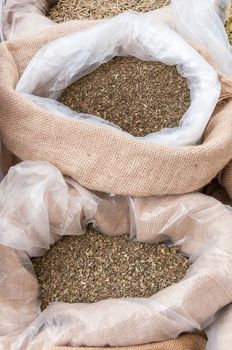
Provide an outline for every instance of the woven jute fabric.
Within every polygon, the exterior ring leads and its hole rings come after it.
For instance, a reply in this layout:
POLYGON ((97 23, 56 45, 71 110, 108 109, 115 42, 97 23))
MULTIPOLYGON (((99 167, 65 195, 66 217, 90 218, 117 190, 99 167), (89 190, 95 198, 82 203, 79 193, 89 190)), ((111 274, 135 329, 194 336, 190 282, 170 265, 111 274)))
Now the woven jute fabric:
POLYGON ((227 165, 231 158, 232 136, 232 102, 228 102, 221 111, 215 113, 208 126, 201 145, 180 148, 157 145, 137 139, 114 129, 93 125, 85 121, 70 120, 50 114, 17 93, 14 89, 19 78, 32 57, 45 44, 69 33, 84 29, 94 24, 94 21, 73 21, 57 25, 30 37, 1 44, 0 51, 0 72, 1 78, 0 95, 1 133, 2 141, 6 148, 22 160, 47 160, 60 169, 62 173, 71 177, 87 188, 98 191, 117 194, 141 196, 187 193, 199 189, 208 183, 227 165))
MULTIPOLYGON (((174 339, 180 334, 204 329, 214 319, 213 316, 222 308, 231 302, 232 279, 230 275, 232 246, 231 237, 232 214, 230 210, 215 199, 199 193, 171 196, 139 198, 130 198, 130 227, 136 231, 131 233, 140 241, 152 243, 161 241, 168 238, 181 246, 181 251, 191 257, 193 263, 182 281, 163 290, 149 298, 128 298, 104 300, 94 304, 81 304, 53 303, 36 317, 38 287, 32 274, 27 267, 26 272, 31 275, 31 280, 26 273, 24 280, 20 278, 13 296, 24 308, 15 309, 13 327, 11 323, 12 316, 5 311, 3 326, 7 323, 11 326, 9 334, 17 334, 19 321, 24 322, 26 314, 29 324, 21 338, 17 339, 27 350, 48 349, 56 345, 83 346, 131 346, 174 339), (204 301, 207 294, 207 303, 204 301), (28 320, 34 320, 32 324, 28 320)), ((3 188, 1 194, 5 200, 5 225, 12 236, 20 225, 22 229, 18 231, 19 241, 25 225, 28 240, 31 244, 30 251, 34 252, 33 245, 39 240, 49 242, 49 229, 45 238, 39 231, 38 223, 33 214, 25 216, 28 206, 38 193, 38 184, 34 175, 38 172, 41 183, 45 187, 40 205, 48 211, 43 214, 49 218, 50 227, 57 227, 68 208, 62 205, 64 198, 64 185, 61 174, 57 169, 46 162, 25 162, 11 169, 6 179, 8 186, 3 188), (11 192, 10 179, 14 179, 14 168, 17 175, 17 184, 23 184, 11 192), (22 188, 27 189, 23 194, 23 200, 18 201, 17 212, 10 204, 22 194, 22 188), (61 182, 60 187, 53 186, 54 180, 56 184, 61 182)), ((90 213, 87 207, 88 203, 82 196, 90 198, 91 193, 78 185, 76 196, 74 184, 68 188, 72 203, 73 198, 79 198, 80 206, 69 218, 69 227, 74 222, 80 226, 84 213, 90 213)), ((108 207, 108 212, 113 211, 121 206, 125 216, 129 215, 125 204, 120 196, 113 197, 103 197, 103 207, 108 207)), ((10 283, 6 290, 2 289, 4 301, 1 305, 2 311, 11 300, 11 294, 7 292, 14 282, 9 278, 10 283)), ((107 233, 112 235, 115 227, 113 213, 108 216, 107 233)), ((93 215, 92 219, 101 223, 102 209, 99 205, 100 210, 93 215)), ((6 273, 15 273, 15 267, 9 264, 6 273)), ((22 264, 23 272, 27 264, 22 264)), ((124 229, 118 227, 117 233, 124 229)), ((127 226, 126 219, 123 228, 127 226)), ((7 244, 12 245, 12 239, 7 244)), ((5 266, 4 261, 1 266, 5 266)))
MULTIPOLYGON (((196 334, 187 334, 182 336, 181 336, 177 339, 159 343, 153 343, 139 346, 125 347, 117 347, 111 349, 113 350, 205 350, 206 344, 206 340, 203 336, 196 334)), ((52 350, 72 350, 70 349, 77 350, 102 350, 106 348, 93 347, 95 348, 87 347, 83 348, 79 347, 69 348, 71 347, 53 347, 52 350)))
POLYGON ((1 315, 0 320, 0 337, 12 337, 24 330, 25 327, 29 325, 38 314, 40 310, 39 306, 40 304, 38 299, 39 291, 37 280, 32 271, 32 267, 30 261, 26 255, 22 252, 6 247, 0 245, 0 311, 1 315))

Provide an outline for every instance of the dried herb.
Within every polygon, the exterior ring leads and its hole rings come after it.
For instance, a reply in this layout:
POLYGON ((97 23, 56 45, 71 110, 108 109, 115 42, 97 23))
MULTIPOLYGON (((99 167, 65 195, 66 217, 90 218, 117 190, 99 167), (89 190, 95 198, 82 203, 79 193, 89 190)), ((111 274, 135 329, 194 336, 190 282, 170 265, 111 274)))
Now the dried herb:
POLYGON ((49 17, 53 20, 57 22, 63 22, 68 20, 77 19, 99 19, 114 16, 124 11, 131 10, 144 12, 160 8, 166 5, 171 1, 167 0, 116 0, 118 1, 112 0, 59 0, 58 4, 50 9, 49 17))
POLYGON ((36 275, 41 286, 42 308, 45 308, 51 301, 78 302, 94 302, 108 298, 131 297, 148 297, 166 287, 177 282, 184 277, 188 266, 188 259, 182 255, 178 253, 176 248, 169 248, 163 244, 155 244, 151 245, 137 242, 130 242, 128 236, 116 237, 110 237, 103 235, 91 230, 89 233, 82 236, 67 236, 58 242, 49 250, 45 256, 32 259, 36 275))
POLYGON ((178 74, 176 68, 168 66, 158 62, 144 62, 134 58, 116 58, 101 66, 95 71, 76 82, 66 89, 60 99, 62 103, 79 112, 95 115, 112 122, 133 135, 138 136, 143 136, 166 127, 175 127, 189 106, 190 102, 190 96, 186 80, 178 74))

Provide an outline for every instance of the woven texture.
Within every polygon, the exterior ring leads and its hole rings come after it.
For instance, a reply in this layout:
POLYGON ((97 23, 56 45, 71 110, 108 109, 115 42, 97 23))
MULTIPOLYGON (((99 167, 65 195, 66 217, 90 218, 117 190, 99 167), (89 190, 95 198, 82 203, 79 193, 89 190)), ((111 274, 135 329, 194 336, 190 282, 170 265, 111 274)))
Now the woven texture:
POLYGON ((16 334, 21 332, 25 327, 29 325, 38 314, 40 310, 39 306, 40 304, 38 300, 39 293, 38 284, 36 278, 32 273, 32 267, 28 258, 24 253, 16 251, 13 249, 5 247, 0 245, 0 315, 1 313, 0 322, 0 338, 2 337, 16 334))
MULTIPOLYGON (((204 338, 200 335, 194 334, 190 334, 188 335, 184 335, 175 340, 167 341, 168 342, 154 343, 140 346, 124 347, 118 347, 112 349, 114 350, 205 350, 206 342, 205 338, 204 338)), ((86 348, 76 347, 72 348, 68 347, 53 347, 52 350, 71 350, 69 349, 78 350, 102 350, 106 348, 101 348, 93 347, 95 348, 85 347, 86 348)))
MULTIPOLYGON (((130 220, 131 233, 138 241, 151 243, 162 241, 169 238, 176 244, 181 244, 181 251, 191 257, 193 263, 182 281, 163 290, 149 298, 130 298, 105 300, 91 304, 81 304, 53 303, 38 316, 18 341, 24 345, 27 350, 38 349, 45 350, 55 345, 86 346, 130 346, 174 339, 180 334, 204 329, 212 320, 217 311, 231 302, 232 279, 230 274, 232 258, 232 246, 231 237, 232 211, 213 198, 199 193, 181 195, 172 196, 137 198, 130 198, 130 218, 122 220, 123 226, 117 226, 117 234, 125 229, 130 220), (207 303, 204 302, 207 294, 207 303)), ((28 252, 34 253, 35 244, 47 242, 47 248, 52 237, 46 225, 40 233, 40 227, 44 220, 38 220, 38 215, 34 216, 33 204, 35 195, 41 200, 36 206, 38 213, 41 206, 44 211, 44 217, 49 219, 48 225, 53 228, 59 228, 62 217, 68 217, 69 227, 80 225, 84 215, 92 213, 92 219, 99 228, 101 221, 106 221, 107 233, 113 235, 115 227, 114 216, 115 208, 121 209, 121 215, 129 215, 125 203, 120 196, 108 197, 103 196, 103 206, 98 206, 99 210, 88 210, 89 204, 94 202, 90 197, 96 198, 96 194, 92 194, 76 184, 77 190, 75 195, 74 186, 66 188, 60 172, 46 162, 24 162, 14 167, 3 181, 8 185, 1 188, 1 196, 4 200, 4 235, 12 238, 3 242, 11 247, 14 241, 20 245, 22 241, 28 252), (74 198, 80 202, 79 210, 72 212, 74 198), (106 208, 110 215, 102 214, 102 208, 106 208), (17 210, 10 205, 17 201, 17 210), (66 200, 67 191, 70 198, 66 200), (22 239, 25 225, 24 239, 22 239), (15 199, 23 197, 20 201, 15 199)), ((25 272, 25 278, 11 278, 11 274, 15 275, 15 265, 3 261, 1 266, 7 266, 5 273, 6 279, 10 275, 8 288, 4 284, 1 290, 3 300, 1 307, 4 316, 3 327, 7 324, 9 328, 8 333, 12 336, 20 331, 22 326, 35 318, 38 307, 37 301, 38 286, 28 267, 25 271, 25 262, 18 263, 19 271, 25 272), (12 302, 12 292, 19 305, 14 311, 13 324, 11 315, 5 307, 12 302), (14 280, 18 281, 16 290, 9 290, 14 280)))
POLYGON ((70 176, 89 189, 111 193, 138 196, 189 193, 204 186, 222 170, 231 159, 232 136, 232 102, 227 103, 223 109, 212 118, 205 133, 203 145, 179 148, 167 147, 145 142, 108 128, 92 125, 84 121, 74 121, 50 114, 15 92, 14 88, 21 74, 34 54, 44 45, 50 41, 69 33, 83 29, 93 24, 95 22, 81 21, 73 21, 52 27, 32 37, 2 44, 0 50, 0 66, 1 84, 0 95, 1 133, 2 141, 6 147, 19 158, 23 160, 27 159, 34 160, 38 159, 47 160, 60 169, 63 174, 70 176))

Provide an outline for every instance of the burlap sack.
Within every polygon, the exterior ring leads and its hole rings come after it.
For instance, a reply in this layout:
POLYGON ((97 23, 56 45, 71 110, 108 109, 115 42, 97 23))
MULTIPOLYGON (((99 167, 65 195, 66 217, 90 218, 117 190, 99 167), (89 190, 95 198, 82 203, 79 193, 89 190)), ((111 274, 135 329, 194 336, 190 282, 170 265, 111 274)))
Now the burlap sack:
MULTIPOLYGON (((181 244, 181 250, 190 257, 193 264, 188 271, 186 278, 180 282, 163 290, 147 299, 117 299, 107 300, 92 304, 77 304, 53 303, 42 313, 35 318, 37 307, 36 297, 38 290, 37 284, 31 284, 28 291, 34 298, 27 298, 28 303, 21 299, 21 294, 15 296, 24 306, 22 314, 18 304, 14 306, 15 319, 13 325, 13 330, 19 319, 24 322, 24 312, 33 321, 20 335, 15 344, 16 349, 48 349, 55 345, 84 346, 128 346, 163 341, 177 337, 180 333, 204 329, 213 319, 218 310, 231 302, 232 279, 230 274, 232 250, 231 234, 232 218, 231 210, 214 199, 199 193, 174 196, 139 198, 130 198, 130 215, 131 226, 136 231, 131 233, 140 241, 152 243, 172 238, 173 244, 181 244), (204 302, 207 294, 207 303, 204 302)), ((67 206, 70 201, 66 199, 67 188, 64 183, 60 172, 46 162, 25 162, 14 167, 4 180, 7 186, 0 184, 1 196, 4 200, 5 236, 1 237, 9 247, 16 242, 17 227, 23 228, 18 233, 18 241, 25 244, 28 252, 33 254, 39 242, 50 242, 50 232, 45 226, 39 231, 44 218, 48 217, 50 227, 60 227, 60 217, 66 217, 67 206), (39 222, 34 217, 34 207, 37 213, 43 208, 43 216, 39 222), (17 212, 25 213, 17 217, 12 204, 18 202, 17 212), (23 193, 23 200, 17 201, 23 193)), ((88 201, 79 199, 84 192, 77 183, 77 192, 75 196, 75 186, 69 190, 72 205, 67 207, 71 209, 76 198, 80 212, 74 210, 72 218, 73 222, 78 222, 82 216, 79 212, 90 213, 85 207, 86 203, 94 203, 90 199, 91 193, 85 189, 88 201)), ((2 312, 0 316, 4 315, 3 324, 11 324, 11 315, 3 311, 8 302, 8 296, 3 285, 4 301, 1 305, 2 312)), ((112 226, 112 236, 115 225, 113 215, 105 215, 103 220, 108 220, 107 225, 108 234, 112 226)), ((126 205, 116 195, 114 202, 126 209, 126 205)), ((14 267, 9 264, 10 269, 7 273, 15 272, 14 267)), ((93 214, 101 220, 102 208, 98 214, 93 214)), ((124 210, 126 216, 129 210, 124 210)), ((16 289, 21 290, 20 284, 16 289)), ((25 279, 19 283, 25 283, 25 279)), ((15 332, 19 332, 17 326, 15 332)))
POLYGON ((13 91, 20 76, 30 60, 39 49, 48 42, 72 32, 84 29, 94 23, 86 21, 73 21, 52 27, 32 37, 2 44, 0 50, 0 73, 1 77, 0 96, 1 131, 2 141, 9 150, 22 160, 29 159, 46 159, 60 169, 63 174, 70 176, 84 186, 90 189, 110 193, 140 196, 187 193, 196 190, 202 187, 218 174, 231 159, 232 134, 231 101, 222 110, 214 115, 207 128, 202 145, 179 148, 160 146, 132 138, 124 133, 116 133, 112 129, 91 125, 84 121, 75 121, 52 115, 13 91))
POLYGON ((0 245, 0 322, 0 349, 2 344, 2 339, 6 338, 6 343, 17 334, 22 332, 26 326, 28 326, 39 313, 40 312, 39 289, 36 278, 33 274, 32 266, 29 259, 25 253, 6 247, 0 245))

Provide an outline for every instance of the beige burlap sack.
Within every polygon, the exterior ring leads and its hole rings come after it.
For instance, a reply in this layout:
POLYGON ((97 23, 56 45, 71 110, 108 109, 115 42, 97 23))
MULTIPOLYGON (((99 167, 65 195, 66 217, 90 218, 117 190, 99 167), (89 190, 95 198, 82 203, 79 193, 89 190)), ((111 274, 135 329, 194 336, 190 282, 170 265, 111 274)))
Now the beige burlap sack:
MULTIPOLYGON (((104 300, 93 304, 79 304, 53 303, 36 318, 37 305, 36 298, 38 290, 37 284, 24 287, 34 299, 27 298, 22 314, 19 306, 15 304, 13 327, 11 323, 11 317, 4 309, 8 302, 8 293, 4 292, 5 298, 1 305, 2 312, 0 316, 4 315, 3 324, 8 323, 13 331, 7 333, 15 338, 15 349, 37 349, 44 350, 56 345, 81 346, 129 346, 163 341, 177 337, 180 333, 204 329, 212 322, 217 311, 231 302, 232 281, 230 272, 232 259, 232 243, 231 238, 232 216, 231 210, 214 199, 199 193, 166 197, 130 198, 130 223, 132 236, 142 242, 157 242, 169 239, 181 246, 181 251, 191 257, 192 264, 186 276, 182 281, 163 290, 149 298, 132 298, 104 300), (33 320, 23 332, 14 325, 24 321, 24 312, 28 316, 27 320, 33 320), (207 294, 207 303, 204 301, 207 294)), ((92 194, 72 180, 68 180, 68 187, 57 169, 45 162, 24 162, 11 169, 0 188, 0 197, 4 204, 0 213, 0 242, 10 247, 21 249, 25 248, 29 255, 41 253, 40 246, 47 250, 54 239, 48 227, 56 228, 56 240, 62 235, 61 218, 69 218, 67 227, 72 227, 72 222, 79 227, 84 215, 92 213, 92 221, 101 222, 102 208, 107 207, 109 198, 103 196, 103 205, 94 208, 92 204, 100 203, 96 198, 96 194, 92 194)), ((114 215, 103 215, 108 234, 114 235, 114 215)), ((122 211, 127 215, 126 204, 115 195, 113 208, 122 206, 122 211)), ((24 298, 19 294, 18 298, 22 305, 24 298)), ((10 265, 9 273, 14 272, 14 266, 10 265)), ((21 290, 19 285, 17 290, 21 290)))
POLYGON ((114 129, 93 125, 80 120, 70 120, 50 114, 41 108, 15 92, 14 88, 20 76, 31 59, 40 48, 50 41, 75 31, 81 30, 93 24, 93 22, 83 21, 74 21, 54 26, 32 37, 2 44, 0 48, 0 66, 1 84, 0 95, 1 133, 2 141, 9 150, 22 160, 29 159, 34 160, 38 159, 47 160, 59 168, 63 174, 70 176, 89 189, 111 193, 141 196, 185 193, 199 189, 209 182, 231 160, 232 133, 231 102, 227 103, 223 109, 212 118, 205 133, 203 143, 197 146, 181 147, 183 148, 157 145, 132 138, 124 133, 116 133, 114 129))
MULTIPOLYGON (((151 342, 177 336, 181 332, 204 328, 218 309, 231 301, 230 290, 231 243, 230 238, 231 216, 225 207, 221 206, 218 202, 201 195, 172 196, 161 198, 131 199, 130 203, 131 225, 129 225, 129 211, 126 198, 99 194, 100 201, 93 219, 98 229, 109 234, 122 234, 131 226, 131 235, 142 241, 154 242, 169 238, 182 244, 182 250, 192 256, 192 260, 196 261, 188 273, 187 278, 177 285, 161 292, 151 298, 151 303, 132 301, 104 302, 88 308, 80 306, 54 305, 43 313, 33 325, 28 329, 19 342, 20 349, 25 349, 29 338, 29 348, 34 350, 48 349, 57 344, 81 345, 85 343, 91 345, 119 345, 151 342), (209 297, 205 305, 205 294, 209 297), (117 210, 112 215, 111 210, 117 210)), ((104 156, 110 158, 110 172, 106 172, 102 180, 90 171, 89 164, 100 170, 95 163, 82 164, 84 157, 91 154, 84 153, 76 159, 77 153, 76 146, 81 147, 81 141, 78 146, 76 137, 81 137, 82 133, 94 140, 95 130, 88 130, 81 122, 79 134, 69 136, 71 125, 67 127, 60 118, 56 120, 51 142, 47 140, 49 134, 40 129, 49 127, 47 132, 52 132, 51 117, 54 123, 54 118, 16 94, 13 89, 18 78, 17 74, 22 66, 21 60, 27 61, 25 50, 34 54, 36 45, 43 45, 45 41, 65 33, 65 25, 61 25, 58 32, 49 31, 47 40, 43 35, 35 37, 31 40, 32 48, 25 47, 30 41, 26 40, 7 44, 1 52, 5 64, 8 57, 11 64, 7 66, 9 76, 5 75, 3 85, 3 96, 10 96, 12 104, 23 112, 21 122, 15 122, 20 131, 15 131, 13 119, 7 132, 7 118, 3 117, 3 134, 11 150, 19 156, 25 147, 24 157, 40 157, 43 153, 43 159, 50 159, 61 168, 63 172, 84 183, 87 181, 87 173, 90 178, 88 187, 98 190, 105 190, 103 180, 113 188, 117 187, 115 193, 125 193, 130 194, 143 193, 148 194, 159 193, 160 187, 168 193, 188 192, 188 180, 193 182, 194 188, 198 188, 199 179, 195 180, 195 172, 206 180, 205 169, 200 171, 197 167, 208 165, 209 173, 215 173, 217 168, 225 165, 229 158, 227 153, 232 141, 228 139, 231 134, 230 114, 228 106, 221 113, 216 113, 206 133, 203 145, 178 149, 154 146, 149 150, 135 140, 132 144, 124 136, 115 140, 116 144, 106 154, 105 150, 106 142, 101 145, 96 145, 98 152, 93 152, 93 147, 88 149, 94 158, 104 150, 99 159, 102 167, 107 165, 104 156), (170 170, 167 165, 161 168, 161 179, 158 179, 158 168, 169 152, 171 156, 166 159, 172 167, 180 164, 180 171, 175 173, 173 183, 166 186, 166 181, 171 182, 170 170), (112 168, 117 164, 110 157, 111 151, 119 155, 120 146, 124 157, 125 143, 129 150, 123 163, 118 164, 117 170, 112 168), (175 182, 182 172, 186 172, 183 162, 191 168, 183 178, 183 183, 175 182), (136 158, 137 151, 143 168, 136 167, 128 156, 136 158), (40 149, 33 144, 32 136, 38 136, 40 149), (213 154, 219 157, 217 165, 212 165, 213 154), (61 133, 61 151, 56 136, 61 133), (63 149, 68 136, 71 145, 63 149), (28 107, 31 111, 32 127, 28 115, 28 107), (141 168, 145 178, 141 179, 141 168), (71 152, 71 162, 69 155, 66 151, 71 152), (17 61, 17 55, 23 55, 17 61), (11 129, 11 136, 6 135, 11 129), (126 164, 126 169, 119 167, 126 164), (132 167, 128 173, 127 166, 132 167), (149 175, 154 166, 154 172, 149 175), (136 174, 139 169, 140 177, 136 174), (64 168, 60 167, 63 161, 64 168)), ((90 213, 88 208, 83 208, 87 202, 81 201, 80 211, 74 211, 76 199, 79 202, 81 192, 75 193, 75 186, 69 189, 68 206, 57 205, 56 197, 48 195, 47 199, 49 224, 60 233, 62 210, 67 207, 71 220, 69 227, 73 230, 77 224, 80 229, 83 217, 90 213)), ((198 336, 190 335, 177 340, 137 347, 129 347, 124 349, 162 349, 166 350, 177 349, 195 350, 204 348, 205 341, 198 336)), ((38 230, 33 221, 27 227, 35 228, 24 232, 38 239, 38 230)), ((21 319, 21 314, 16 304, 14 323, 21 319)), ((34 317, 30 305, 25 304, 29 319, 34 317)), ((68 24, 66 33, 77 28, 77 23, 68 24)), ((3 108, 13 116, 13 110, 9 104, 3 108)), ((8 208, 10 213, 8 217, 10 222, 16 213, 8 208)), ((111 133, 102 132, 102 137, 112 138, 111 133)), ((29 292, 36 296, 37 290, 33 285, 29 292)), ((9 315, 5 314, 4 322, 9 315)), ((24 207, 20 213, 25 213, 24 207)), ((59 201, 64 198, 58 196, 59 201)))
POLYGON ((0 348, 4 350, 7 349, 7 345, 14 336, 22 332, 26 326, 28 326, 39 313, 40 312, 39 289, 36 278, 32 272, 33 270, 30 261, 25 253, 6 247, 0 245, 0 348))

